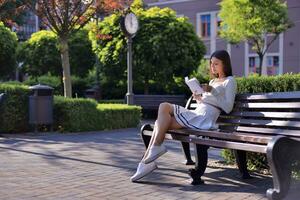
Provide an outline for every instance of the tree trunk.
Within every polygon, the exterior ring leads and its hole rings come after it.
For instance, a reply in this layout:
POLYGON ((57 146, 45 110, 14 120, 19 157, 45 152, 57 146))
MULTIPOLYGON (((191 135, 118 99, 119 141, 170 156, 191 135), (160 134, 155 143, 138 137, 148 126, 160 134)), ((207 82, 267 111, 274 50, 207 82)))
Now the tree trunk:
POLYGON ((262 68, 264 55, 261 53, 257 53, 259 56, 259 76, 263 75, 262 74, 262 68))
POLYGON ((71 78, 70 69, 69 56, 69 52, 68 41, 66 37, 63 37, 59 39, 60 45, 60 50, 62 63, 63 75, 64 93, 64 97, 72 97, 72 91, 71 78))

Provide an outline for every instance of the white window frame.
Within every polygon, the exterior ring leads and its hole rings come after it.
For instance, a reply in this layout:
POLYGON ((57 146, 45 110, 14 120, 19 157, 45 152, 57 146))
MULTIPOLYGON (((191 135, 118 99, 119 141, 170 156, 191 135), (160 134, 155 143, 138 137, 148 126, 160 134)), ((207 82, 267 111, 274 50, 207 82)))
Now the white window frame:
MULTIPOLYGON (((278 65, 279 69, 279 74, 275 74, 278 75, 282 74, 280 69, 280 63, 283 62, 279 59, 281 59, 280 54, 281 53, 266 53, 264 56, 263 62, 263 66, 267 67, 267 57, 272 57, 277 56, 279 60, 279 67, 278 65)), ((250 65, 249 61, 250 57, 254 57, 256 58, 260 57, 255 53, 248 54, 250 53, 248 53, 247 57, 245 57, 247 61, 248 62, 244 62, 247 63, 245 71, 246 72, 248 73, 244 76, 248 76, 250 72, 249 70, 250 66, 250 65)), ((267 75, 267 70, 266 68, 266 73, 262 75, 267 75)))
POLYGON ((196 14, 196 31, 198 36, 204 41, 209 41, 210 43, 210 56, 216 49, 216 16, 219 11, 211 11, 207 12, 200 12, 196 14), (204 15, 210 15, 210 37, 207 37, 203 38, 201 34, 202 33, 201 22, 201 16, 204 15))
POLYGON ((200 12, 202 13, 197 13, 196 16, 197 16, 196 21, 197 25, 196 23, 197 32, 198 36, 202 39, 205 40, 209 40, 211 39, 212 31, 212 12, 200 12), (209 15, 210 17, 210 36, 208 37, 202 37, 202 29, 201 25, 202 21, 201 20, 201 16, 203 16, 204 15, 209 15))

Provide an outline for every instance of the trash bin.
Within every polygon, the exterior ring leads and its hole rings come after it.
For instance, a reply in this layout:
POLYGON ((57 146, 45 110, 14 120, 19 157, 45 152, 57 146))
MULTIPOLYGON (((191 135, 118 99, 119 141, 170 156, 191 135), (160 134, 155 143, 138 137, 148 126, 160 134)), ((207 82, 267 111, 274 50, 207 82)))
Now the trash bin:
POLYGON ((97 101, 101 99, 100 91, 100 87, 96 85, 91 88, 86 90, 85 91, 85 97, 87 98, 91 98, 97 100, 97 101))
POLYGON ((36 133, 38 129, 38 125, 50 125, 50 129, 52 132, 53 116, 53 88, 49 86, 45 85, 41 85, 40 84, 29 87, 30 91, 31 89, 31 94, 29 97, 29 124, 34 125, 35 127, 35 131, 36 133))

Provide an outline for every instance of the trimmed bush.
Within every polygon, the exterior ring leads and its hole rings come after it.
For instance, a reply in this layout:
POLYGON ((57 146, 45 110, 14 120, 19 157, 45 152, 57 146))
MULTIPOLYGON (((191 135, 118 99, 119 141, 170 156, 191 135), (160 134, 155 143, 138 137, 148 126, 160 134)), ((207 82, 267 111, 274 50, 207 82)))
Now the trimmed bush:
POLYGON ((125 104, 125 99, 112 99, 108 100, 99 100, 98 103, 103 104, 125 104))
POLYGON ((87 131, 102 130, 116 129, 120 128, 135 127, 137 126, 140 120, 141 114, 141 108, 136 106, 130 106, 122 104, 97 104, 96 100, 88 99, 82 99, 80 98, 76 99, 66 98, 58 96, 55 96, 54 103, 54 113, 55 128, 62 132, 66 131, 71 132, 87 131))
POLYGON ((79 99, 65 98, 61 96, 54 96, 54 120, 55 122, 54 127, 60 131, 79 131, 96 130, 100 130, 98 125, 95 122, 96 117, 97 119, 97 112, 96 108, 97 106, 97 102, 93 100, 89 99, 79 99))
MULTIPOLYGON (((77 99, 65 98, 61 96, 54 96, 54 129, 59 131, 66 132, 93 131, 115 129, 121 128, 136 127, 140 121, 141 113, 141 108, 136 106, 130 106, 122 104, 97 104, 96 100, 79 98, 77 99)), ((23 132, 30 131, 28 110, 29 104, 29 99, 30 91, 28 87, 17 83, 10 84, 4 83, 0 85, 0 93, 6 92, 5 99, 0 106, 0 132, 11 133, 23 132)))
POLYGON ((244 77, 236 78, 238 86, 238 93, 245 93, 276 92, 296 91, 300 90, 300 74, 295 74, 289 73, 291 74, 287 74, 276 76, 263 76, 253 75, 248 77, 244 77))
POLYGON ((0 84, 0 93, 6 92, 4 93, 6 93, 5 99, 0 107, 0 132, 5 132, 9 133, 14 132, 24 132, 29 130, 28 117, 28 104, 29 98, 28 98, 30 91, 28 87, 23 85, 13 84, 0 84))
POLYGON ((138 124, 140 120, 141 116, 141 107, 137 106, 130 106, 123 104, 98 104, 97 109, 99 113, 100 116, 103 116, 105 121, 102 122, 102 120, 99 116, 99 118, 101 121, 97 122, 106 125, 106 129, 112 129, 130 127, 136 127, 138 124))

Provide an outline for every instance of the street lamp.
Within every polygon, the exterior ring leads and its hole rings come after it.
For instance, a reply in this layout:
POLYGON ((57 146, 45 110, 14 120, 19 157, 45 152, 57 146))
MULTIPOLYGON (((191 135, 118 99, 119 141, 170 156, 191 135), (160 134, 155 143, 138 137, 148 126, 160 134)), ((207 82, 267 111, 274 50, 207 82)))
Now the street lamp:
POLYGON ((127 38, 128 51, 127 52, 127 95, 126 93, 127 103, 128 105, 132 105, 134 103, 133 101, 133 97, 134 95, 132 89, 132 39, 136 34, 138 30, 139 26, 139 23, 137 17, 134 13, 129 10, 125 16, 122 16, 121 21, 121 28, 123 32, 127 38))

